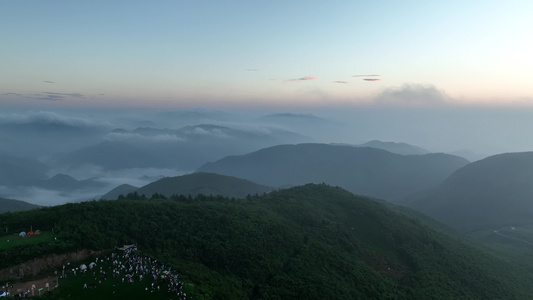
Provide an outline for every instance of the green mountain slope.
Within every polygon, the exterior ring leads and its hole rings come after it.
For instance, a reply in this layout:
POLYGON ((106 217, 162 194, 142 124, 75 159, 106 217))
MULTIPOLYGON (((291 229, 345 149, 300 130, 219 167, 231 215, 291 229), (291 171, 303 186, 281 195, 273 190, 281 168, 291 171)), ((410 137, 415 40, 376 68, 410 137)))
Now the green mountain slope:
POLYGON ((23 201, 10 199, 0 198, 0 214, 2 213, 11 212, 24 211, 34 209, 41 207, 41 206, 29 203, 23 201))
POLYGON ((262 194, 273 190, 273 188, 242 179, 228 176, 211 173, 195 173, 181 176, 163 178, 140 188, 134 191, 139 195, 144 195, 149 198, 155 193, 161 194, 167 197, 174 195, 196 196, 200 194, 207 195, 219 195, 228 197, 245 198, 247 195, 262 194))
POLYGON ((35 252, 66 251, 74 249, 105 249, 126 243, 136 242, 141 250, 175 267, 183 277, 195 285, 194 299, 528 299, 533 292, 533 282, 530 274, 515 266, 496 259, 488 254, 467 246, 450 237, 432 230, 418 222, 369 199, 356 196, 344 190, 323 185, 308 185, 241 200, 204 196, 192 199, 183 196, 165 200, 119 201, 98 201, 69 204, 20 213, 3 215, 0 219, 0 225, 15 232, 30 223, 42 230, 54 229, 58 239, 39 245, 27 246, 23 249, 11 248, 0 250, 0 268, 37 256, 35 252))
POLYGON ((297 145, 284 145, 267 148, 241 156, 230 156, 212 163, 205 164, 197 171, 204 172, 210 172, 243 178, 262 184, 271 186, 298 185, 309 183, 324 183, 342 187, 354 193, 390 200, 404 197, 417 191, 435 187, 456 170, 468 163, 467 159, 445 154, 405 155, 394 154, 381 149, 340 145, 316 144, 299 144, 297 145))
POLYGON ((126 195, 133 192, 139 188, 128 184, 122 184, 113 189, 100 197, 100 199, 113 200, 117 199, 120 195, 126 195))
POLYGON ((453 227, 466 231, 489 229, 498 229, 505 226, 533 226, 533 152, 524 152, 522 153, 509 153, 492 156, 470 164, 458 170, 448 178, 437 188, 431 191, 411 197, 406 201, 406 205, 425 213, 453 227))

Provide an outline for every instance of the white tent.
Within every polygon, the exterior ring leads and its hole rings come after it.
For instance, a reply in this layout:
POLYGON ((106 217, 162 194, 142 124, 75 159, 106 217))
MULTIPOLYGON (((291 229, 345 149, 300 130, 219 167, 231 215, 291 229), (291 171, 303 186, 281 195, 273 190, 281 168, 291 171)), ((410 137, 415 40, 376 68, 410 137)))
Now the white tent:
POLYGON ((131 248, 133 248, 137 245, 136 244, 133 244, 129 245, 125 245, 122 247, 117 247, 117 250, 127 250, 131 248))
POLYGON ((87 268, 86 264, 82 264, 81 266, 80 264, 80 269, 81 271, 85 271, 87 268))
POLYGON ((25 237, 26 236, 26 232, 20 232, 19 235, 21 237, 25 237))

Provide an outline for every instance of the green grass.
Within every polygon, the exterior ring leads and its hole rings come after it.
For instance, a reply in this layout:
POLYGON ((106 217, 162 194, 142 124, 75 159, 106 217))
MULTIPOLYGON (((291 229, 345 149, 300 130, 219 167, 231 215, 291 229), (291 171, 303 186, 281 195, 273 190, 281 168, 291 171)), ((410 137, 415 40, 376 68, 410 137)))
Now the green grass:
POLYGON ((18 236, 18 233, 6 235, 0 237, 0 250, 6 249, 10 247, 13 247, 21 245, 35 244, 43 242, 51 241, 53 238, 52 233, 48 231, 42 231, 42 233, 38 235, 23 237, 18 236))

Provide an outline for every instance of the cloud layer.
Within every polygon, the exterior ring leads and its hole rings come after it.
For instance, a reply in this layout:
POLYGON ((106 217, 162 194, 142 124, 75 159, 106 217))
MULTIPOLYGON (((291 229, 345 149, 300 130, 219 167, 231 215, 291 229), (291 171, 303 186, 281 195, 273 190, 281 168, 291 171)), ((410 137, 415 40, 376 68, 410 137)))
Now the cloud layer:
POLYGON ((64 93, 48 92, 44 92, 41 94, 33 94, 35 95, 29 98, 32 98, 42 100, 47 100, 52 101, 63 100, 71 98, 75 98, 84 99, 87 97, 79 93, 64 93))
POLYGON ((438 89, 435 86, 427 84, 404 84, 401 86, 388 88, 381 92, 378 96, 374 98, 375 103, 387 105, 410 105, 419 106, 440 105, 449 102, 450 98, 445 92, 438 89))
POLYGON ((10 123, 17 124, 27 124, 31 123, 44 124, 60 124, 77 127, 107 127, 109 128, 113 126, 110 122, 91 119, 87 118, 72 116, 62 115, 58 113, 49 111, 31 111, 20 114, 20 113, 0 115, 0 124, 6 124, 10 123))

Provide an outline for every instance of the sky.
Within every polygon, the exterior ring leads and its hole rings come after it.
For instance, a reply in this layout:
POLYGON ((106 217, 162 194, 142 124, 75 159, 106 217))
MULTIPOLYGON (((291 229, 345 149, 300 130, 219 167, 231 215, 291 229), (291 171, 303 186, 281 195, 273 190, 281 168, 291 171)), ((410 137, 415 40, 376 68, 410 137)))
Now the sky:
POLYGON ((527 107, 533 105, 533 43, 531 37, 533 2, 529 1, 258 1, 121 1, 33 1, 0 1, 0 108, 36 108, 43 109, 66 108, 134 108, 183 109, 196 107, 219 108, 276 108, 384 107, 494 106, 527 107))

